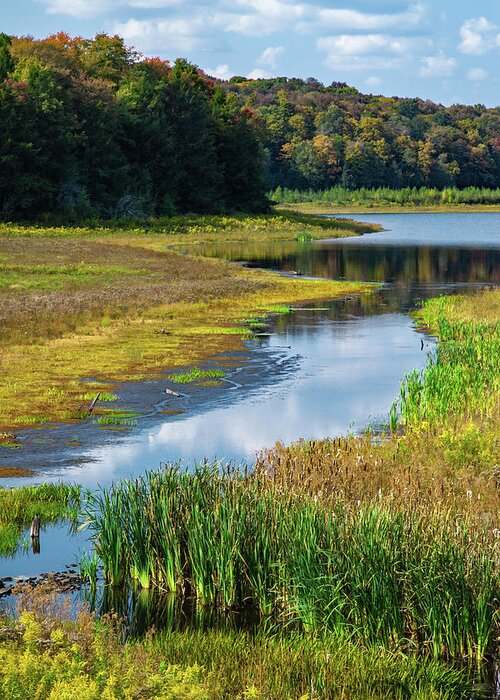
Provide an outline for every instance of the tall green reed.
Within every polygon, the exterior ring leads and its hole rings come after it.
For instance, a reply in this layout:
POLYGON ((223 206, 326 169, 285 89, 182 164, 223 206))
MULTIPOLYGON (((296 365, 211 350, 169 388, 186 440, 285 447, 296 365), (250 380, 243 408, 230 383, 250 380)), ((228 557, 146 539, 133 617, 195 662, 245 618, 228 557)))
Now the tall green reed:
POLYGON ((437 656, 481 659, 491 650, 500 623, 496 596, 500 587, 498 537, 469 525, 457 515, 437 510, 405 511, 384 503, 327 506, 313 498, 286 492, 237 471, 222 470, 221 464, 204 465, 187 474, 174 465, 90 497, 88 507, 95 548, 103 563, 106 581, 114 585, 134 580, 141 586, 191 595, 203 606, 235 607, 251 603, 264 615, 274 614, 310 629, 351 634, 369 644, 382 643, 389 647, 412 646, 437 656))

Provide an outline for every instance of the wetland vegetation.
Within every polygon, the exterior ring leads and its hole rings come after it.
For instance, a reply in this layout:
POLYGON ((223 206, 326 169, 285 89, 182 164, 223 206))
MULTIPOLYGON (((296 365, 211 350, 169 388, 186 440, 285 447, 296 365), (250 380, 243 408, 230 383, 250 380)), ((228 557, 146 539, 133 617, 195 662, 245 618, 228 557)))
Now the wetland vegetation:
MULTIPOLYGON (((53 228, 4 224, 0 231, 0 306, 1 350, 0 423, 6 430, 40 424, 50 420, 81 420, 87 412, 79 410, 91 391, 100 392, 102 401, 109 401, 110 382, 157 375, 167 367, 190 367, 220 350, 237 348, 249 329, 241 320, 253 314, 271 311, 280 303, 318 299, 369 290, 368 286, 343 282, 299 280, 229 265, 222 261, 183 255, 172 247, 199 241, 202 235, 214 240, 295 239, 306 231, 309 237, 353 235, 377 229, 371 225, 299 215, 276 215, 220 217, 176 217, 123 228, 53 228), (82 382, 89 377, 100 377, 99 382, 82 382)), ((95 412, 107 411, 106 403, 98 405, 95 412)))
MULTIPOLYGON (((251 698, 356 697, 368 698, 488 698, 488 665, 498 652, 499 614, 498 466, 499 290, 485 290, 477 295, 429 299, 416 314, 418 322, 441 338, 425 369, 406 376, 384 431, 275 445, 259 454, 252 472, 209 464, 190 473, 173 466, 85 495, 85 514, 95 549, 82 560, 82 570, 91 577, 94 594, 101 585, 98 573, 102 563, 106 589, 152 596, 157 591, 176 607, 187 599, 200 617, 215 609, 223 617, 249 609, 261 623, 257 629, 167 627, 159 633, 120 641, 127 630, 116 618, 96 620, 83 610, 74 618, 57 597, 41 614, 37 591, 21 598, 18 621, 6 621, 1 644, 0 688, 9 700, 29 692, 44 698, 121 697, 251 698)), ((338 234, 344 222, 285 216, 223 218, 219 232, 216 219, 189 217, 155 223, 149 227, 69 230, 3 226, 0 245, 7 278, 19 264, 19 278, 33 277, 18 287, 17 277, 0 292, 10 311, 5 314, 2 361, 7 381, 2 386, 12 427, 62 416, 81 421, 98 392, 102 401, 92 412, 92 420, 106 428, 125 429, 137 418, 131 412, 114 408, 113 379, 160 376, 168 365, 179 383, 223 380, 222 371, 199 368, 209 350, 236 347, 247 334, 262 328, 262 314, 290 312, 281 302, 323 298, 371 287, 282 277, 177 252, 176 245, 198 241, 204 224, 215 241, 238 238, 249 243, 269 232, 275 240, 338 234), (110 274, 95 275, 95 259, 110 274), (37 263, 26 264, 28 250, 37 263)), ((36 510, 48 523, 73 514, 76 494, 55 489, 45 503, 42 493, 3 489, 13 506, 4 510, 5 551, 18 545, 36 510)), ((13 430, 4 430, 1 440, 13 450, 20 444, 13 430)), ((350 232, 368 230, 346 223, 350 232)))
POLYGON ((142 590, 159 589, 174 601, 189 597, 200 614, 210 609, 239 610, 250 605, 267 624, 256 630, 173 627, 151 635, 120 641, 125 631, 117 617, 95 621, 84 609, 72 620, 51 593, 31 591, 22 598, 19 620, 5 623, 0 685, 8 699, 36 690, 40 698, 106 697, 207 698, 361 698, 491 698, 485 670, 498 649, 499 622, 498 456, 498 289, 471 297, 451 297, 429 300, 418 314, 419 321, 438 332, 443 342, 418 379, 418 391, 408 390, 412 376, 402 381, 402 402, 411 396, 413 410, 397 410, 401 427, 375 437, 373 433, 283 445, 262 452, 253 471, 242 472, 206 465, 189 474, 171 466, 90 494, 84 508, 108 587, 121 589, 133 582, 142 590), (477 362, 488 371, 475 374, 477 362), (435 371, 446 372, 436 381, 435 371))
POLYGON ((497 211, 500 206, 500 189, 473 187, 462 188, 448 187, 443 189, 426 187, 406 187, 395 189, 388 187, 362 187, 356 190, 338 186, 323 190, 278 188, 269 195, 274 204, 294 207, 298 205, 300 211, 323 210, 328 211, 345 210, 352 212, 380 210, 395 211, 497 211))
MULTIPOLYGON (((0 645, 4 663, 0 678, 7 699, 29 690, 44 698, 120 696, 133 691, 139 697, 265 698, 348 697, 355 691, 362 698, 488 697, 487 685, 470 690, 473 675, 486 681, 488 663, 498 653, 499 613, 498 466, 499 290, 485 290, 480 294, 429 299, 416 314, 417 322, 441 338, 423 371, 406 376, 384 432, 303 441, 262 450, 251 473, 213 464, 190 473, 173 466, 85 495, 85 516, 95 549, 81 561, 95 595, 101 563, 106 588, 170 596, 169 606, 188 599, 198 616, 215 609, 223 616, 249 609, 264 623, 256 630, 169 628, 147 639, 130 639, 120 648, 120 623, 93 619, 83 610, 73 621, 58 602, 45 623, 37 612, 35 591, 16 622, 7 622, 8 639, 0 645), (56 667, 68 669, 64 679, 56 680, 56 667)), ((133 413, 113 408, 112 378, 151 375, 170 365, 179 383, 223 379, 223 372, 198 368, 209 337, 212 347, 229 347, 262 325, 262 313, 290 311, 278 302, 317 298, 366 287, 279 277, 177 252, 171 245, 195 243, 200 235, 196 216, 150 228, 69 230, 3 227, 0 244, 7 277, 18 264, 21 279, 31 277, 25 255, 29 249, 40 269, 27 284, 5 284, 1 292, 18 322, 5 325, 3 364, 12 378, 36 356, 46 361, 11 384, 17 395, 29 377, 39 380, 22 410, 25 423, 70 411, 71 420, 82 420, 98 391, 102 400, 91 416, 102 427, 124 429, 136 420, 133 413), (93 259, 116 267, 101 276, 80 266, 93 259), (99 381, 79 383, 80 378, 99 375, 99 381), (132 271, 122 279, 116 264, 132 271), (63 311, 55 321, 49 308, 63 311), (34 395, 41 408, 32 413, 34 395)), ((36 511, 47 524, 74 515, 78 493, 71 488, 41 486, 38 490, 3 490, 2 553, 14 552, 36 511)), ((243 219, 211 219, 212 238, 253 240, 269 231, 271 238, 291 239, 307 230, 313 237, 338 232, 342 223, 284 215, 243 219)), ((2 433, 3 445, 18 446, 14 431, 2 433)))
MULTIPOLYGON (((243 340, 259 335, 268 314, 289 314, 291 304, 365 293, 358 306, 389 306, 364 280, 401 283, 411 275, 424 288, 425 281, 456 282, 463 250, 427 250, 414 256, 386 255, 324 256, 314 274, 332 279, 296 279, 309 267, 312 239, 343 237, 381 230, 375 225, 284 211, 271 213, 266 189, 281 207, 396 209, 499 209, 498 110, 362 94, 341 82, 326 86, 313 79, 213 80, 189 62, 143 58, 117 36, 73 37, 61 32, 45 39, 0 35, 0 292, 0 447, 2 457, 23 453, 22 428, 42 429, 51 421, 93 425, 107 431, 131 431, 140 415, 117 402, 116 383, 131 380, 166 380, 185 392, 226 382, 225 370, 205 366, 218 352, 242 350, 243 340), (249 255, 263 239, 271 248, 286 241, 280 252, 302 262, 281 276, 198 255, 194 243, 244 242, 249 255)), ((2 617, 0 628, 0 698, 51 700, 192 700, 475 699, 493 697, 491 671, 498 659, 500 574, 498 437, 499 427, 499 289, 426 301, 415 318, 440 340, 423 370, 407 373, 385 423, 363 433, 303 440, 262 449, 250 468, 207 462, 190 470, 171 464, 84 494, 79 485, 49 484, 0 489, 0 556, 11 556, 26 544, 23 534, 37 515, 42 527, 78 517, 91 536, 92 550, 80 558, 92 601, 111 601, 111 614, 94 615, 60 596, 48 582, 18 590, 17 615, 2 617), (188 604, 199 624, 154 625, 188 604), (145 629, 127 624, 131 597, 147 611, 145 629)), ((466 283, 494 283, 493 259, 483 250, 467 259, 466 283)), ((5 461, 0 477, 28 476, 29 471, 5 461)))
MULTIPOLYGON (((484 658, 498 652, 499 614, 498 466, 498 310, 500 294, 497 290, 470 297, 449 297, 427 301, 418 318, 439 333, 443 341, 418 379, 418 390, 409 388, 417 380, 413 374, 402 382, 402 433, 393 429, 375 439, 373 434, 284 445, 262 452, 252 473, 225 472, 219 465, 201 467, 193 473, 182 473, 175 466, 93 495, 87 507, 96 550, 104 564, 105 577, 111 585, 123 586, 126 578, 145 588, 154 587, 195 598, 198 606, 240 607, 249 603, 283 630, 294 628, 292 635, 275 634, 265 641, 270 657, 256 687, 256 697, 298 697, 314 681, 319 697, 329 698, 338 684, 340 696, 349 695, 350 676, 336 680, 330 664, 309 665, 305 677, 296 673, 292 686, 268 689, 276 644, 290 660, 303 642, 312 650, 325 649, 325 644, 355 655, 363 648, 359 697, 395 697, 431 693, 424 680, 431 661, 459 659, 484 668, 484 658), (369 680, 370 654, 377 652, 383 665, 388 658, 400 658, 395 675, 397 688, 386 686, 387 676, 372 687, 369 680), (420 690, 403 688, 404 667, 417 663, 422 673, 420 690), (478 363, 485 371, 474 372, 478 363)), ((220 633, 199 633, 204 656, 189 653, 191 632, 161 636, 180 644, 190 662, 203 658, 211 669, 210 639, 225 637, 220 633)), ((289 683, 289 674, 280 669, 280 684, 289 683)), ((454 688, 455 697, 466 697, 466 691, 454 688)), ((434 697, 448 697, 443 686, 434 697)), ((251 643, 259 648, 260 637, 251 643)))
POLYGON ((92 497, 87 508, 95 549, 103 563, 106 583, 115 587, 134 580, 145 589, 155 586, 169 592, 193 595, 201 606, 218 605, 225 609, 251 604, 262 614, 300 624, 305 630, 345 634, 367 645, 382 644, 391 649, 411 649, 429 653, 435 658, 468 658, 479 663, 493 650, 498 629, 494 602, 499 587, 498 552, 494 553, 495 536, 465 518, 431 506, 407 510, 379 499, 360 506, 355 502, 326 502, 268 484, 261 474, 256 478, 237 473, 221 474, 219 464, 184 475, 174 468, 148 473, 141 479, 124 482, 92 497))

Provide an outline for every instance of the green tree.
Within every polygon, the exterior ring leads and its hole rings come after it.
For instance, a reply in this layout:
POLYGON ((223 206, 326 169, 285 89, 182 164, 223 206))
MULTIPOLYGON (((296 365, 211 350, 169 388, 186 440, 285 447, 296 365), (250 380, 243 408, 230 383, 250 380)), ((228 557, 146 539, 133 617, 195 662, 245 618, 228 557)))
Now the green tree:
POLYGON ((111 37, 104 33, 97 33, 93 40, 82 40, 82 55, 83 65, 90 74, 115 82, 122 78, 131 65, 139 58, 138 52, 126 46, 123 39, 117 35, 111 37))
POLYGON ((357 189, 363 187, 372 188, 386 185, 386 171, 384 163, 376 154, 371 145, 363 141, 358 140, 347 144, 345 155, 344 165, 341 182, 344 187, 351 189, 357 189))
POLYGON ((9 36, 4 33, 0 33, 0 81, 2 81, 12 72, 14 68, 14 64, 10 52, 11 40, 10 36, 9 36))

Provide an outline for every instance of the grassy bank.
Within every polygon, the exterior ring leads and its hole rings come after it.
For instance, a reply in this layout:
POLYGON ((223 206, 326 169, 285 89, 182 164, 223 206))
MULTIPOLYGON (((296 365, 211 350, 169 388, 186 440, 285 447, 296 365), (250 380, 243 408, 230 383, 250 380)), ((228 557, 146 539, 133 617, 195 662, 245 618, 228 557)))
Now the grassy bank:
POLYGON ((309 214, 289 212, 280 212, 272 214, 253 215, 237 214, 224 216, 187 214, 173 217, 136 220, 97 221, 84 223, 80 226, 48 226, 30 223, 25 224, 5 223, 0 222, 0 238, 46 238, 97 239, 106 238, 121 243, 123 238, 130 245, 147 243, 145 245, 163 250, 164 245, 169 245, 223 241, 295 240, 304 232, 311 238, 325 238, 325 231, 332 238, 356 235, 379 229, 376 225, 343 220, 326 221, 309 214))
POLYGON ((166 633, 121 644, 119 624, 114 620, 96 623, 86 612, 81 612, 76 621, 69 620, 59 607, 51 610, 50 597, 38 595, 22 604, 18 624, 6 627, 0 632, 11 641, 0 641, 0 696, 6 700, 33 697, 43 700, 121 700, 125 698, 164 700, 271 700, 297 700, 307 698, 344 700, 355 697, 361 700, 400 700, 413 699, 457 700, 470 697, 470 684, 465 673, 431 660, 389 652, 382 647, 367 649, 345 638, 325 637, 307 637, 295 634, 257 635, 207 630, 201 633, 187 631, 166 633))
POLYGON ((420 425, 424 422, 434 425, 459 417, 465 416, 471 419, 491 416, 492 412, 498 411, 500 394, 500 289, 483 292, 481 296, 467 297, 435 298, 427 302, 418 316, 420 321, 437 332, 440 340, 435 355, 428 358, 427 366, 420 372, 414 371, 405 377, 401 387, 400 410, 406 426, 420 425))
POLYGON ((457 188, 447 188, 440 190, 433 188, 404 188, 398 189, 382 188, 350 190, 342 187, 334 187, 328 190, 319 191, 309 190, 304 191, 278 188, 269 195, 271 199, 281 210, 290 212, 299 211, 306 213, 326 213, 345 212, 368 213, 372 211, 385 212, 411 212, 420 211, 424 212, 453 211, 500 211, 500 190, 469 187, 461 190, 457 188))
POLYGON ((0 556, 4 557, 14 555, 23 543, 23 533, 27 531, 36 515, 40 518, 40 524, 42 531, 45 525, 56 523, 66 519, 77 520, 80 503, 80 490, 79 486, 48 484, 43 484, 39 486, 28 486, 15 489, 0 488, 0 556))
MULTIPOLYGON (((301 236, 352 235, 374 228, 348 222, 326 221, 312 217, 288 216, 258 217, 179 217, 130 228, 49 229, 4 225, 0 228, 0 368, 3 380, 0 387, 1 425, 6 429, 38 425, 50 420, 77 420, 82 417, 81 404, 88 405, 88 392, 111 391, 109 382, 153 377, 168 367, 193 366, 220 351, 240 348, 240 338, 250 331, 239 322, 252 314, 269 312, 276 304, 326 298, 368 290, 367 285, 287 279, 267 272, 238 268, 222 261, 183 255, 167 248, 180 243, 184 245, 202 240, 296 239, 301 236), (90 386, 80 380, 90 377, 100 378, 90 386)), ((2 444, 13 444, 10 438, 2 444)))

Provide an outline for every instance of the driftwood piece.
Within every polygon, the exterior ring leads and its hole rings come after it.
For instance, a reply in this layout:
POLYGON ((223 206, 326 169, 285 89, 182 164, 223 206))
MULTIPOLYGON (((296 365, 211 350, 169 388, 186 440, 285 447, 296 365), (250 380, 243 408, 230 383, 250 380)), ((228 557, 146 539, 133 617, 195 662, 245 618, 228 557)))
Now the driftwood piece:
POLYGON ((88 409, 88 414, 91 415, 99 399, 100 395, 101 392, 98 392, 94 399, 92 401, 88 409))

